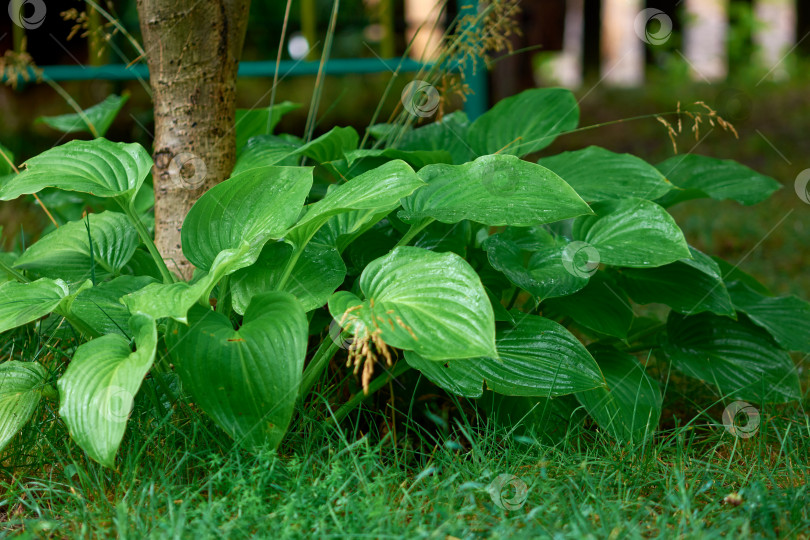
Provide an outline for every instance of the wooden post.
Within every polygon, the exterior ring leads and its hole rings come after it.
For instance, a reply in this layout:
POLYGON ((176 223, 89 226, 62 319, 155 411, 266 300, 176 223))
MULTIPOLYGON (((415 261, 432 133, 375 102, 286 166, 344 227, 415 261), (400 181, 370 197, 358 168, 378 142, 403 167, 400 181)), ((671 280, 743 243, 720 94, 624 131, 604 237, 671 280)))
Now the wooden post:
POLYGON ((687 15, 684 31, 684 55, 689 64, 694 79, 706 82, 712 82, 724 79, 728 73, 726 44, 728 31, 728 0, 686 0, 685 4, 687 15))
POLYGON ((757 25, 755 29, 754 41, 757 47, 758 59, 768 71, 768 76, 778 80, 785 79, 788 75, 787 67, 784 63, 785 56, 796 41, 796 30, 797 14, 795 0, 756 0, 754 8, 757 25))
POLYGON ((640 86, 644 80, 644 42, 637 34, 634 27, 635 21, 644 6, 643 0, 602 0, 602 31, 601 35, 602 65, 601 69, 603 78, 606 84, 617 86, 640 86))

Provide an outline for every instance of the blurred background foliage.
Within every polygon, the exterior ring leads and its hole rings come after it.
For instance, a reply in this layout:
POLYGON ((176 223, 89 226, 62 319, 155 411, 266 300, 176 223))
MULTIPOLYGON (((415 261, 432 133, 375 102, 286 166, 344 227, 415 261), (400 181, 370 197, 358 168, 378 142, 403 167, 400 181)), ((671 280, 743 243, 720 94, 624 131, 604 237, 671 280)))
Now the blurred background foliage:
MULTIPOLYGON (((785 187, 764 203, 749 209, 733 202, 690 201, 672 209, 692 245, 737 264, 769 285, 775 293, 810 296, 810 273, 805 270, 810 258, 810 207, 797 196, 793 185, 798 174, 810 166, 810 76, 809 41, 810 2, 797 2, 797 45, 782 62, 786 75, 774 81, 763 66, 751 61, 756 51, 751 37, 758 24, 750 1, 730 1, 727 45, 728 77, 712 84, 690 78, 688 62, 681 56, 683 16, 673 16, 674 34, 664 45, 646 48, 645 83, 635 88, 617 88, 604 85, 600 73, 600 1, 584 1, 583 82, 576 92, 582 110, 580 126, 588 126, 637 116, 674 111, 677 103, 706 102, 737 127, 739 140, 727 132, 705 128, 698 143, 685 131, 678 142, 679 150, 737 160, 780 181, 785 187)), ((561 47, 563 28, 560 17, 565 1, 540 0, 521 3, 520 36, 515 36, 515 50, 531 49, 492 60, 490 80, 491 102, 531 86, 555 85, 544 69, 549 53, 561 47)), ((407 45, 404 0, 341 0, 332 58, 376 57, 392 47, 396 55, 404 55, 407 45), (387 20, 380 2, 394 10, 387 20)), ((14 152, 17 163, 67 139, 34 119, 40 116, 72 112, 68 104, 47 85, 29 82, 15 88, 0 86, 0 143, 14 152)), ((127 63, 138 60, 138 52, 119 31, 113 34, 109 46, 94 58, 80 32, 67 40, 77 21, 50 15, 85 9, 83 0, 48 1, 48 16, 40 28, 26 32, 25 48, 36 65, 83 65, 93 63, 127 63)), ((325 78, 316 135, 336 125, 351 125, 363 132, 392 75, 388 73, 325 78)), ((673 154, 673 148, 665 130, 653 117, 605 126, 560 137, 544 154, 550 154, 595 144, 617 152, 631 152, 655 164, 673 154)), ((130 99, 106 136, 112 140, 137 141, 150 149, 152 123, 150 98, 142 82, 85 81, 60 83, 81 107, 89 107, 112 93, 130 92, 130 99)), ((286 3, 280 0, 252 0, 243 61, 276 59, 286 3)), ((0 206, 0 220, 6 249, 20 249, 48 228, 47 218, 27 200, 0 206)), ((314 30, 316 51, 327 30, 333 0, 296 0, 291 11, 287 41, 282 47, 282 59, 292 59, 290 41, 314 30)), ((276 100, 300 102, 306 106, 285 117, 277 130, 301 135, 316 77, 285 77, 279 83, 276 100)), ((239 79, 238 98, 241 109, 268 105, 272 79, 239 79)), ((128 32, 140 40, 134 0, 117 0, 105 4, 128 32)), ((7 66, 19 44, 10 19, 0 16, 0 55, 7 66)), ((384 100, 381 118, 385 119, 397 108, 401 89, 414 75, 402 73, 384 100)), ((645 5, 678 15, 676 0, 648 1, 645 5)), ((445 26, 455 16, 453 4, 448 6, 443 19, 445 26)))

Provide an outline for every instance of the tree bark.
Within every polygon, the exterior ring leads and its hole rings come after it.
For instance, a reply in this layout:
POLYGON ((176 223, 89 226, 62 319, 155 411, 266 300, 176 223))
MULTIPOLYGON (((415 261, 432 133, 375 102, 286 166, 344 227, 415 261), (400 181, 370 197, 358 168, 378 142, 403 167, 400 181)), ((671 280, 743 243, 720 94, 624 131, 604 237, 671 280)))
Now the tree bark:
POLYGON ((154 161, 153 176, 155 191, 155 239, 157 247, 170 269, 185 278, 190 278, 193 267, 181 253, 181 229, 184 218, 195 201, 207 190, 228 177, 235 162, 235 98, 236 76, 247 24, 249 0, 206 0, 183 2, 175 0, 136 0, 153 93, 155 127, 153 157, 154 161))

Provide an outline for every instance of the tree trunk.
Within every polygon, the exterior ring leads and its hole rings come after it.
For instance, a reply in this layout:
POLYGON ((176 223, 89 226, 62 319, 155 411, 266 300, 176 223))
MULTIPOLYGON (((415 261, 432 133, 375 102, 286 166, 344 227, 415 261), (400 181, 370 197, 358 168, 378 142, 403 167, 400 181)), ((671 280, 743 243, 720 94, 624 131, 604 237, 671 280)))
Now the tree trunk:
POLYGON ((184 218, 195 201, 207 190, 228 177, 235 162, 235 90, 238 61, 243 45, 248 16, 249 0, 207 0, 187 2, 172 0, 136 0, 153 93, 155 126, 153 175, 155 191, 155 234, 157 247, 170 269, 185 278, 190 278, 193 268, 181 252, 181 229, 184 218))

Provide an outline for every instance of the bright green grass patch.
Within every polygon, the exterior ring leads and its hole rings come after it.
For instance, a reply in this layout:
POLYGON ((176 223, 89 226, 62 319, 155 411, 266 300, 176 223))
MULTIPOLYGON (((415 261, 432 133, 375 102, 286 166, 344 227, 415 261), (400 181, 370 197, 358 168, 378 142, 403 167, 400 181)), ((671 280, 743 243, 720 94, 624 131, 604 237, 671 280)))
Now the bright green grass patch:
MULTIPOLYGON (((0 479, 3 533, 32 537, 207 538, 240 538, 371 537, 375 538, 584 537, 600 538, 795 537, 810 528, 807 481, 810 458, 810 424, 799 406, 763 410, 757 435, 743 440, 723 429, 720 406, 698 413, 689 424, 663 430, 645 444, 621 447, 586 423, 575 423, 556 446, 547 445, 530 433, 519 435, 465 412, 469 404, 441 399, 430 406, 398 395, 395 429, 391 429, 391 416, 364 410, 336 427, 313 417, 314 403, 301 410, 301 430, 290 434, 278 451, 249 454, 240 449, 209 420, 187 405, 164 408, 162 414, 136 403, 115 472, 91 462, 70 439, 49 403, 5 451, 0 479), (506 487, 499 506, 489 492, 499 475, 513 475, 525 485, 525 496, 506 487), (409 409, 423 422, 402 421, 409 409)), ((686 398, 671 388, 664 410, 673 426, 672 410, 682 419, 691 408, 686 398)))

